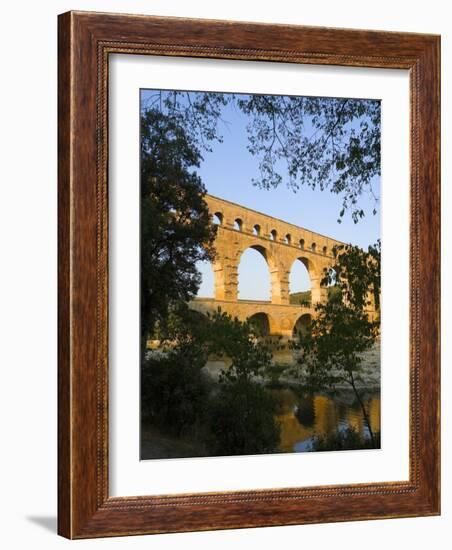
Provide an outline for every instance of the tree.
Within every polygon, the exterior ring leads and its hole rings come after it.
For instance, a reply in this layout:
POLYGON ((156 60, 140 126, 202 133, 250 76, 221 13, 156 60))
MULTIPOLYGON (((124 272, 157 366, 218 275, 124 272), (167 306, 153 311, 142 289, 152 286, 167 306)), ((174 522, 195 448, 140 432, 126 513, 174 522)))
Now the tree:
MULTIPOLYGON (((142 115, 141 126, 141 306, 142 342, 142 417, 177 436, 208 427, 216 436, 213 440, 216 452, 235 454, 267 451, 279 442, 279 430, 273 416, 274 404, 272 397, 253 380, 271 360, 271 355, 257 342, 249 324, 240 322, 222 314, 215 315, 206 322, 200 322, 188 308, 188 303, 195 295, 201 281, 195 262, 215 258, 213 245, 216 228, 212 223, 204 197, 206 190, 195 170, 203 157, 183 114, 166 114, 157 109, 148 109, 142 115), (219 392, 210 397, 211 389, 202 370, 210 353, 221 353, 233 358, 233 367, 222 372, 219 392), (158 352, 146 352, 146 342, 152 334, 158 334, 162 340, 171 339, 171 344, 158 352), (206 422, 206 407, 212 407, 211 423, 206 422)), ((203 131, 209 134, 208 125, 199 122, 203 131)))
POLYGON ((355 223, 366 214, 359 202, 360 196, 366 192, 374 201, 373 214, 377 211, 379 197, 374 187, 376 179, 380 174, 381 103, 376 100, 342 98, 320 98, 312 97, 165 91, 155 91, 149 95, 144 110, 150 105, 177 119, 192 140, 196 141, 203 150, 210 151, 214 141, 222 141, 219 125, 226 105, 232 105, 248 117, 248 151, 258 158, 258 175, 251 182, 264 189, 276 187, 284 180, 295 192, 303 184, 313 188, 328 189, 342 198, 338 221, 349 211, 355 223))
POLYGON ((221 383, 217 392, 212 398, 210 408, 210 427, 212 435, 211 443, 214 454, 219 455, 246 455, 276 452, 280 441, 280 428, 275 418, 277 406, 276 401, 269 391, 261 385, 240 379, 221 383))
POLYGON ((295 191, 301 185, 307 185, 313 188, 327 189, 343 198, 339 218, 349 209, 355 223, 366 214, 358 204, 358 199, 363 192, 368 192, 374 199, 374 214, 378 200, 372 186, 375 176, 380 176, 380 102, 372 100, 259 95, 239 96, 237 102, 243 112, 251 116, 249 127, 249 152, 259 157, 260 177, 253 180, 255 184, 266 189, 279 186, 283 180, 280 168, 281 162, 286 165, 286 184, 295 191))
POLYGON ((209 317, 209 321, 204 326, 204 336, 208 352, 214 355, 227 357, 231 361, 231 365, 221 371, 218 390, 211 398, 210 411, 210 428, 212 435, 211 444, 215 454, 238 455, 273 452, 277 448, 280 438, 280 427, 275 418, 277 403, 275 399, 262 383, 262 379, 266 377, 271 366, 272 357, 266 346, 257 337, 252 324, 234 319, 225 313, 218 312, 209 317))
POLYGON ((373 446, 377 444, 363 400, 358 387, 362 379, 363 353, 372 348, 379 334, 379 319, 370 319, 365 309, 368 304, 367 297, 370 292, 379 293, 379 277, 380 267, 379 243, 367 254, 353 246, 349 245, 338 251, 335 264, 326 274, 323 283, 335 281, 337 291, 329 293, 328 302, 316 304, 316 314, 307 333, 298 335, 298 340, 293 346, 299 351, 298 364, 298 373, 306 387, 312 390, 334 389, 339 385, 348 384, 353 391, 362 411, 373 446))
POLYGON ((250 324, 240 321, 220 312, 206 317, 187 309, 169 318, 173 339, 165 348, 150 352, 142 363, 142 418, 165 432, 178 437, 184 435, 195 437, 202 446, 209 449, 212 454, 246 454, 272 452, 279 444, 279 426, 275 418, 276 402, 272 395, 260 382, 266 375, 272 358, 265 345, 257 339, 250 324), (221 371, 218 384, 213 385, 204 369, 209 355, 226 357, 232 361, 231 365, 221 371))
POLYGON ((197 430, 201 429, 206 420, 206 414, 210 391, 210 386, 207 376, 202 370, 207 360, 202 347, 195 342, 186 339, 160 353, 151 353, 142 361, 141 380, 141 412, 143 420, 172 435, 178 436, 190 434, 197 430))
POLYGON ((377 311, 379 310, 381 285, 381 243, 379 239, 376 244, 369 246, 367 252, 357 246, 349 244, 335 246, 333 250, 335 261, 327 270, 321 283, 329 288, 336 287, 341 294, 343 300, 355 307, 361 309, 374 305, 377 311))
POLYGON ((167 327, 168 314, 182 303, 187 303, 196 293, 200 283, 200 275, 196 268, 196 262, 214 258, 213 244, 216 228, 211 222, 207 205, 203 198, 206 192, 204 185, 195 171, 202 158, 199 148, 178 120, 154 109, 148 109, 141 119, 141 322, 142 346, 144 351, 146 341, 158 326, 161 331, 167 327))
POLYGON ((231 362, 231 366, 221 372, 221 380, 225 382, 240 380, 251 382, 258 376, 263 377, 271 364, 272 356, 267 346, 259 339, 259 335, 254 325, 248 321, 240 321, 224 312, 218 311, 209 315, 207 323, 197 325, 198 338, 204 339, 208 354, 227 357, 231 362))

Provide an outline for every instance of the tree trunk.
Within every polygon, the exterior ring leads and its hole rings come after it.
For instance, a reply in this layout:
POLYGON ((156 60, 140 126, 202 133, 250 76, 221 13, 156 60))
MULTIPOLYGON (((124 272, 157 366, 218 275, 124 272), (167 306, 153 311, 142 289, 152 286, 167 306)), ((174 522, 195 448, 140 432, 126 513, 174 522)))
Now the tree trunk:
POLYGON ((354 374, 350 373, 350 382, 356 397, 360 405, 364 418, 366 424, 369 431, 370 436, 373 448, 376 448, 376 444, 374 435, 370 424, 370 420, 369 418, 363 402, 356 387, 353 375, 354 374))

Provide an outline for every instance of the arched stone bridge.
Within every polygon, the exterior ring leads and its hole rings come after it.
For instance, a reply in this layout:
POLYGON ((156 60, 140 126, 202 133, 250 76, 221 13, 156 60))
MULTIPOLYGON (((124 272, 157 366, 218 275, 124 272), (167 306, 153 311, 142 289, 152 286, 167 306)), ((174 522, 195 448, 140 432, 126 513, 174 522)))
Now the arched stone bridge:
POLYGON ((326 289, 320 287, 324 269, 333 263, 332 249, 336 245, 344 244, 336 240, 245 207, 207 194, 205 199, 218 227, 215 244, 216 256, 213 266, 215 286, 214 298, 195 298, 191 303, 191 308, 203 313, 219 309, 243 320, 260 314, 266 315, 268 320, 269 333, 291 336, 298 321, 304 324, 309 316, 313 316, 315 303, 326 300, 326 289), (238 267, 242 253, 249 248, 257 250, 267 262, 271 278, 271 302, 242 300, 238 300, 238 267), (307 269, 311 283, 311 307, 291 305, 289 299, 289 274, 295 261, 301 261, 307 269))

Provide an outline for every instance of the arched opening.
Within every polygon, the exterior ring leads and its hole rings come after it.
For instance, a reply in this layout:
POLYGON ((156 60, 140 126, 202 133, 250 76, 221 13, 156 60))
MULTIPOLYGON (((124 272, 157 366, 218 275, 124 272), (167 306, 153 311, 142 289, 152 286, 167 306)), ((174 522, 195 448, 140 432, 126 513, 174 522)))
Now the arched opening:
POLYGON ((327 246, 324 246, 323 249, 323 254, 326 255, 327 255, 327 246))
POLYGON ((285 237, 285 238, 284 242, 289 245, 291 244, 291 235, 289 234, 288 233, 285 237))
POLYGON ((289 303, 295 305, 299 305, 310 306, 312 297, 311 292, 311 279, 308 268, 309 266, 308 259, 300 258, 293 263, 289 276, 289 303))
POLYGON ((260 312, 262 313, 257 313, 249 317, 248 320, 251 325, 256 336, 261 337, 267 337, 270 333, 270 324, 269 319, 267 314, 260 312))
POLYGON ((277 231, 273 229, 272 231, 271 229, 270 236, 270 240, 275 241, 276 241, 277 237, 277 231))
POLYGON ((269 267, 267 261, 267 251, 262 247, 256 245, 245 250, 241 256, 238 268, 238 300, 248 300, 271 301, 271 281, 269 267))
POLYGON ((243 223, 241 219, 240 218, 236 218, 234 222, 234 229, 237 231, 242 231, 243 223))
POLYGON ((253 228, 253 235, 258 236, 260 236, 261 232, 261 228, 260 225, 256 224, 253 228))
POLYGON ((315 242, 311 244, 311 248, 312 252, 315 252, 316 250, 316 244, 315 242))
POLYGON ((212 221, 214 225, 222 225, 223 223, 223 214, 220 212, 215 212, 212 217, 212 221))
POLYGON ((213 268, 211 262, 207 261, 199 261, 196 263, 196 267, 201 276, 201 283, 197 293, 197 297, 202 298, 214 298, 215 294, 215 290, 214 275, 213 268))
POLYGON ((294 326, 293 331, 292 333, 293 337, 306 335, 308 332, 310 328, 311 322, 311 315, 309 314, 302 314, 297 320, 294 326))
POLYGON ((300 239, 299 244, 301 249, 304 249, 305 247, 305 241, 304 239, 300 239))

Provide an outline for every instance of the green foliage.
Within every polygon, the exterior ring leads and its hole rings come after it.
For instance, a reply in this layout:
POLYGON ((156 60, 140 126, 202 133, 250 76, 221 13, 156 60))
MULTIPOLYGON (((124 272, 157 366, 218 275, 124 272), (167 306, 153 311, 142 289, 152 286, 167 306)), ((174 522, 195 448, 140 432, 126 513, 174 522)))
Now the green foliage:
POLYGON ((373 194, 372 183, 373 178, 380 175, 380 102, 373 100, 284 96, 253 95, 238 97, 237 102, 242 111, 250 116, 248 150, 259 157, 260 177, 254 180, 255 185, 267 189, 276 187, 284 181, 278 167, 285 162, 288 186, 296 191, 302 185, 323 189, 329 188, 331 192, 342 196, 342 207, 339 218, 350 208, 355 224, 365 213, 357 204, 359 196, 365 191, 375 198, 375 206, 379 199, 373 194))
POLYGON ((326 435, 315 437, 312 443, 311 451, 333 451, 350 450, 363 449, 380 448, 380 433, 373 434, 374 436, 374 441, 361 435, 353 427, 349 427, 344 430, 337 430, 326 435))
POLYGON ((212 446, 214 454, 225 455, 240 455, 266 453, 275 451, 279 445, 280 430, 274 416, 276 412, 276 401, 264 386, 245 378, 239 378, 225 377, 220 384, 219 392, 213 397, 210 410, 211 420, 212 446))
POLYGON ((300 333, 296 347, 299 352, 298 362, 303 366, 303 373, 305 384, 314 390, 330 389, 344 382, 354 386, 359 379, 362 368, 362 353, 372 348, 378 334, 378 324, 370 320, 365 312, 345 304, 336 297, 324 304, 316 304, 316 317, 311 321, 310 330, 304 334, 300 333))
MULTIPOLYGON (((288 364, 281 362, 273 361, 266 370, 265 376, 266 380, 267 387, 277 388, 281 386, 281 377, 285 374, 288 369, 288 364)), ((283 346, 279 346, 276 350, 284 349, 283 346)))
POLYGON ((342 295, 339 287, 335 285, 327 287, 327 299, 333 301, 341 298, 342 295))
POLYGON ((142 418, 170 434, 178 436, 188 433, 198 426, 205 422, 206 408, 210 391, 210 383, 201 369, 205 365, 206 357, 201 348, 192 342, 183 342, 173 349, 161 353, 152 351, 142 363, 141 386, 141 402, 142 418))
POLYGON ((220 312, 206 317, 186 309, 181 308, 171 314, 167 326, 173 338, 163 350, 149 353, 142 366, 142 417, 157 427, 176 436, 193 433, 203 438, 202 443, 214 454, 226 454, 230 455, 268 452, 275 449, 279 442, 279 427, 274 417, 276 403, 271 394, 260 381, 267 376, 271 365, 271 355, 266 346, 256 338, 251 324, 240 321, 220 312), (210 354, 227 357, 233 363, 222 371, 217 384, 213 384, 204 373, 203 368, 210 354))
POLYGON ((247 321, 243 322, 221 311, 218 311, 208 317, 209 322, 197 330, 201 332, 209 353, 218 356, 223 356, 231 359, 231 366, 222 371, 220 380, 224 382, 234 382, 238 380, 250 381, 259 375, 264 376, 271 363, 272 356, 266 344, 258 339, 254 326, 247 321))
POLYGON ((338 222, 349 210, 355 223, 366 214, 359 204, 359 198, 364 192, 374 200, 374 214, 379 200, 372 187, 375 177, 380 175, 381 160, 380 156, 381 104, 377 100, 258 95, 246 95, 204 92, 155 91, 143 106, 143 111, 156 110, 174 119, 191 141, 205 151, 211 151, 213 141, 222 142, 222 136, 219 130, 219 122, 225 122, 222 117, 226 106, 232 105, 248 117, 248 151, 258 159, 258 176, 251 181, 262 189, 276 188, 285 180, 291 189, 298 190, 301 185, 307 185, 313 188, 327 189, 343 198, 338 222))
POLYGON ((158 325, 163 331, 170 311, 181 303, 188 302, 197 292, 200 282, 200 275, 195 265, 197 261, 212 259, 214 253, 213 244, 217 228, 211 223, 207 205, 203 198, 206 191, 202 182, 194 170, 199 164, 201 157, 199 149, 178 121, 155 110, 147 110, 141 120, 141 325, 143 350, 146 341, 158 325))
POLYGON ((208 333, 206 340, 209 352, 216 355, 224 355, 230 359, 231 365, 220 373, 218 392, 212 398, 210 408, 213 453, 230 455, 264 453, 274 451, 279 443, 279 426, 274 418, 277 402, 260 381, 269 375, 272 357, 266 344, 257 338, 254 326, 248 322, 243 322, 219 311, 210 317, 209 322, 206 326, 208 333))
POLYGON ((335 265, 327 272, 322 284, 335 283, 335 291, 330 293, 327 303, 318 303, 315 308, 316 313, 307 332, 298 334, 298 341, 293 345, 298 351, 298 374, 307 389, 313 391, 334 389, 339 385, 347 384, 351 386, 360 405, 374 446, 375 442, 367 412, 357 387, 362 380, 363 353, 372 348, 379 334, 379 319, 371 320, 364 308, 369 305, 368 296, 371 291, 379 296, 380 266, 380 249, 379 243, 374 247, 369 247, 370 252, 366 253, 354 246, 338 247, 335 265))
POLYGON ((322 281, 322 285, 334 285, 344 300, 352 306, 361 309, 373 305, 369 298, 373 296, 375 308, 379 310, 381 283, 381 244, 379 239, 375 245, 370 245, 367 252, 356 246, 350 244, 337 246, 334 250, 335 256, 335 262, 327 271, 322 281))
POLYGON ((184 133, 190 143, 196 144, 199 149, 207 152, 211 152, 213 141, 222 142, 222 137, 218 127, 223 109, 230 101, 232 96, 228 94, 212 92, 199 92, 155 90, 149 99, 142 104, 142 115, 146 115, 150 111, 157 112, 172 120, 184 133))

